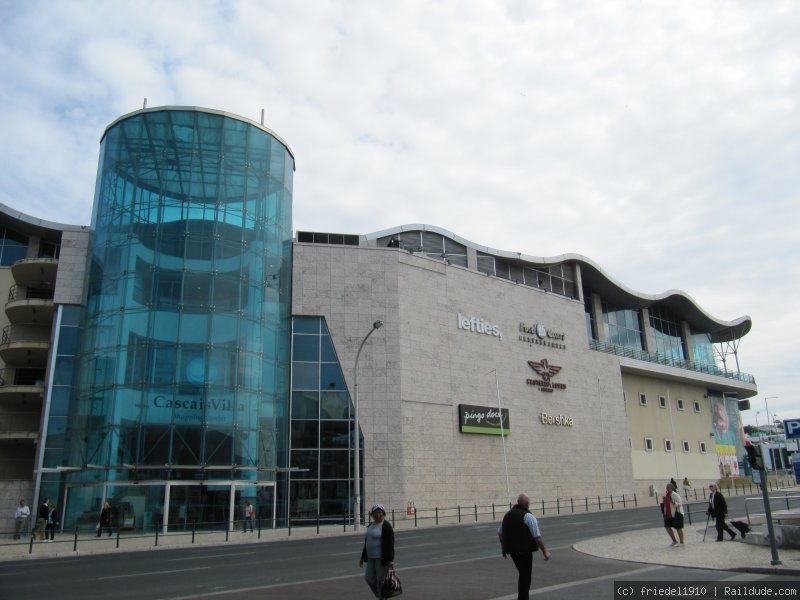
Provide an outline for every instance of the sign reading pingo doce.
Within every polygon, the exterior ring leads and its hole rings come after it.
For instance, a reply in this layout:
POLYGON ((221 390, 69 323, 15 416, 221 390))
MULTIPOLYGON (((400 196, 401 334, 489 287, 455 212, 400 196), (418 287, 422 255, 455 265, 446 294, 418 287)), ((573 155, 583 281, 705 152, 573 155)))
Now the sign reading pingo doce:
POLYGON ((460 431, 463 433, 472 433, 498 435, 510 435, 509 413, 507 409, 502 409, 502 418, 500 408, 460 404, 459 407, 459 413, 460 431))

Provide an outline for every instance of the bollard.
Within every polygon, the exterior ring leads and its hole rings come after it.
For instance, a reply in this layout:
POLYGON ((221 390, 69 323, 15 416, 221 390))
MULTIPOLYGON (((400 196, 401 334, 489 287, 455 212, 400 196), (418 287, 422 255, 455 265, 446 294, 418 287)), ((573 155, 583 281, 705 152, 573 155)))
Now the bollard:
POLYGON ((495 506, 493 502, 492 507, 492 519, 494 520, 496 519, 495 510, 495 506))
POLYGON ((613 493, 610 497, 610 499, 611 509, 615 509, 614 508, 613 493))
POLYGON ((416 508, 415 507, 414 514, 414 523, 415 529, 417 526, 417 512, 418 512, 416 508))
POLYGON ((34 540, 34 536, 33 529, 29 535, 29 554, 32 554, 32 549, 34 540))
POLYGON ((622 498, 623 508, 626 508, 626 505, 625 496, 623 492, 622 498))
POLYGON ((544 499, 541 500, 542 508, 542 515, 546 514, 545 513, 545 506, 544 499))
POLYGON ((261 518, 258 518, 257 521, 258 533, 258 535, 257 539, 261 540, 261 518))
POLYGON ((638 506, 637 499, 637 497, 635 493, 634 494, 634 506, 638 506))
POLYGON ((460 525, 461 521, 461 509, 460 504, 457 508, 458 514, 458 522, 460 525))
POLYGON ((574 504, 573 499, 574 498, 570 497, 571 511, 573 514, 574 512, 574 504))
POLYGON ((320 530, 320 517, 319 513, 317 513, 316 518, 316 533, 319 534, 320 530))
POLYGON ((157 548, 158 544, 159 528, 157 524, 155 527, 155 545, 157 548))
POLYGON ((585 497, 586 507, 586 512, 589 512, 588 499, 588 497, 585 497))
POLYGON ((196 521, 194 518, 192 521, 192 542, 190 543, 194 544, 195 542, 196 522, 196 521))
POLYGON ((287 517, 287 536, 290 537, 291 535, 291 521, 290 517, 287 517))
POLYGON ((391 514, 391 520, 392 526, 394 529, 395 525, 395 511, 396 510, 392 509, 391 514))
POLYGON ((73 551, 77 551, 78 533, 78 527, 76 524, 74 531, 74 536, 73 551))
POLYGON ((230 525, 228 522, 225 522, 225 541, 227 542, 229 541, 229 537, 230 525))
POLYGON ((346 533, 347 515, 345 515, 347 514, 343 515, 343 533, 346 533))
POLYGON ((438 527, 439 522, 438 515, 438 507, 439 506, 435 507, 435 523, 438 527))
POLYGON ((560 514, 560 500, 557 496, 557 514, 560 514))
POLYGON ((475 506, 475 519, 476 523, 478 521, 478 517, 477 504, 475 506))
POLYGON ((116 548, 119 549, 120 535, 120 528, 118 525, 116 528, 116 548))
POLYGON ((600 496, 597 497, 598 503, 598 509, 601 510, 602 510, 601 502, 600 497, 600 496))

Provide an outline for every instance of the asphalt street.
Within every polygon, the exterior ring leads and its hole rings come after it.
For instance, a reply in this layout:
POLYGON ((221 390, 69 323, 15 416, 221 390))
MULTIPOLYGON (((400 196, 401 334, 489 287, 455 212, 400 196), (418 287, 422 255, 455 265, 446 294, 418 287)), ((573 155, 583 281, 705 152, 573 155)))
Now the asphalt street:
MULTIPOLYGON (((371 597, 357 563, 362 543, 362 535, 347 535, 265 543, 157 550, 6 562, 0 563, 0 600, 70 600, 99 599, 174 600, 194 598, 237 600, 257 598, 302 600, 316 598, 367 599, 371 597)), ((592 557, 573 550, 570 545, 584 539, 613 533, 653 527, 661 522, 660 510, 653 505, 644 508, 539 518, 545 539, 554 556, 546 563, 538 553, 534 558, 533 595, 542 598, 612 598, 615 580, 684 580, 705 581, 722 579, 776 580, 769 576, 647 565, 592 557)), ((512 562, 500 556, 495 523, 481 523, 398 531, 396 543, 397 565, 407 598, 483 600, 515 599, 516 573, 512 562)))

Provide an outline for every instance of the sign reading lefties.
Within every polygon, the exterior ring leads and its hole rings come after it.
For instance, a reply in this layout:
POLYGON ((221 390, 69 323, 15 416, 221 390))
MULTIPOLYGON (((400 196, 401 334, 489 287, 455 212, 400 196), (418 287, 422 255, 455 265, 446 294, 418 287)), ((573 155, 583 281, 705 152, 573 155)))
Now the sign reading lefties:
POLYGON ((502 334, 498 326, 492 324, 479 318, 474 317, 468 317, 458 313, 457 317, 458 327, 459 329, 492 336, 502 339, 502 334))

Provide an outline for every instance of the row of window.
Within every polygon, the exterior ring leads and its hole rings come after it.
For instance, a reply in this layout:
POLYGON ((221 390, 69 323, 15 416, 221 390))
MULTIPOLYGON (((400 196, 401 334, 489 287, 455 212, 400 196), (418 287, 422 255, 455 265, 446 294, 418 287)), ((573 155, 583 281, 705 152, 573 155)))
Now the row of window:
MULTIPOLYGON (((658 403, 660 408, 665 409, 667 408, 667 397, 659 395, 658 398, 658 403)), ((647 398, 645 393, 639 393, 639 404, 642 406, 647 406, 647 398)), ((692 403, 694 413, 701 413, 701 406, 699 401, 693 401, 692 403)), ((685 410, 685 403, 683 399, 676 399, 677 410, 685 410)))
MULTIPOLYGON (((644 437, 644 450, 651 453, 654 449, 653 438, 644 437)), ((664 452, 673 452, 673 442, 669 439, 664 439, 664 452)), ((690 442, 684 439, 681 443, 683 452, 688 454, 690 451, 690 442)), ((699 443, 699 452, 703 454, 707 453, 707 448, 706 443, 701 441, 699 443)))

